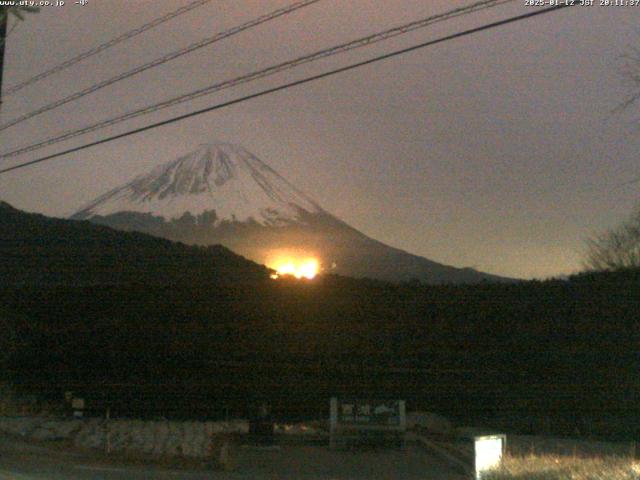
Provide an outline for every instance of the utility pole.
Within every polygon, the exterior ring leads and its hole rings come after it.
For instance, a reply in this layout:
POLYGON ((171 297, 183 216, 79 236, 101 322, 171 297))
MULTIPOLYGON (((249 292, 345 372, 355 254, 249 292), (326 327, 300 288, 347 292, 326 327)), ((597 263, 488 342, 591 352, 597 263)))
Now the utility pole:
POLYGON ((7 34, 8 16, 8 10, 4 9, 0 11, 0 15, 2 15, 2 18, 0 18, 0 109, 2 104, 2 81, 4 69, 4 58, 6 39, 7 34))
POLYGON ((38 13, 41 9, 38 7, 27 6, 13 7, 4 6, 0 8, 0 109, 2 104, 2 83, 4 68, 4 58, 6 42, 8 31, 7 31, 9 15, 11 13, 15 18, 16 22, 24 20, 23 13, 38 13))

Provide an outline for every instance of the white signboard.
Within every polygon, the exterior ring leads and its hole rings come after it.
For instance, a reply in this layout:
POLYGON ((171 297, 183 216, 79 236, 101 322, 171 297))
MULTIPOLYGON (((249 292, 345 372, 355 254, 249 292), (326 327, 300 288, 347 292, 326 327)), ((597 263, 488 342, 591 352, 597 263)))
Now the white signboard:
POLYGON ((338 400, 337 419, 338 423, 345 425, 357 425, 378 426, 382 427, 389 426, 400 426, 402 422, 402 401, 396 401, 354 400, 338 400))
POLYGON ((406 415, 405 402, 401 400, 350 399, 340 399, 333 397, 330 401, 330 440, 331 448, 335 448, 337 437, 346 438, 346 436, 362 435, 366 432, 378 431, 403 436, 406 429, 406 415))
POLYGON ((475 437, 474 441, 475 445, 475 476, 476 480, 481 480, 483 477, 483 473, 487 472, 500 466, 505 448, 506 444, 506 435, 491 435, 475 437))

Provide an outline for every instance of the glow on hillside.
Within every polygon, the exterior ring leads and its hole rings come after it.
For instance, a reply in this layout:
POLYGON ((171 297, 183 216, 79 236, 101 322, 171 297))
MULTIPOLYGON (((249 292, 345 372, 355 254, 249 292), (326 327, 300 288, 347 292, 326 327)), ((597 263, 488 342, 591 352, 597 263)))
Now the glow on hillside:
POLYGON ((303 258, 299 259, 289 257, 278 259, 269 263, 272 263, 268 266, 278 272, 271 275, 271 278, 276 279, 284 275, 290 275, 296 278, 301 279, 301 278, 312 279, 317 275, 320 269, 320 265, 317 259, 313 258, 303 258))

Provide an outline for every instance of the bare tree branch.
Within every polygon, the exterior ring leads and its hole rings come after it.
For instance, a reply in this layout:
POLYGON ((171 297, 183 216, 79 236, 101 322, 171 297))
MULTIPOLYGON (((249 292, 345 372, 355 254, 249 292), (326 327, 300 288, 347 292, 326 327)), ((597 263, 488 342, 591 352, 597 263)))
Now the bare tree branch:
POLYGON ((587 249, 583 263, 585 268, 592 270, 619 270, 633 268, 640 268, 640 204, 629 219, 616 228, 607 231, 593 238, 587 240, 587 249))
POLYGON ((617 106, 613 109, 612 113, 620 113, 639 103, 640 99, 640 48, 635 46, 629 47, 629 52, 621 56, 622 64, 619 70, 619 74, 624 81, 628 83, 630 90, 630 94, 617 106))

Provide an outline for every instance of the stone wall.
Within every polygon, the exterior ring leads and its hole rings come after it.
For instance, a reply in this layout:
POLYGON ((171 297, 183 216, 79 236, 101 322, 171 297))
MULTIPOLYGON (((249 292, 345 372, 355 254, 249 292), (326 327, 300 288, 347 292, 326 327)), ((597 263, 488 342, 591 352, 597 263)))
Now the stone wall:
POLYGON ((215 422, 175 421, 110 420, 109 422, 102 418, 70 419, 39 417, 6 417, 0 417, 0 432, 21 436, 26 439, 41 441, 65 440, 80 448, 105 450, 108 438, 112 452, 140 454, 157 457, 210 458, 219 439, 228 435, 248 432, 248 422, 244 420, 222 421, 215 422))

